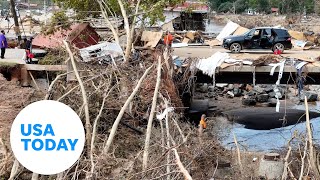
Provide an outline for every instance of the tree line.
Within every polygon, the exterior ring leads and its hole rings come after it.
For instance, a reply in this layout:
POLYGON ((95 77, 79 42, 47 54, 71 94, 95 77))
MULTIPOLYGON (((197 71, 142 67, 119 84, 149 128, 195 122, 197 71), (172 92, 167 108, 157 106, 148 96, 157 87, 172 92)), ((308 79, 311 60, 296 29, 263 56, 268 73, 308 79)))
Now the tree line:
POLYGON ((279 13, 283 14, 298 13, 302 14, 305 13, 311 14, 309 13, 315 13, 320 14, 320 4, 319 0, 208 0, 211 10, 213 10, 217 12, 225 12, 242 13, 249 9, 253 9, 257 12, 262 13, 271 13, 271 8, 279 8, 279 13))

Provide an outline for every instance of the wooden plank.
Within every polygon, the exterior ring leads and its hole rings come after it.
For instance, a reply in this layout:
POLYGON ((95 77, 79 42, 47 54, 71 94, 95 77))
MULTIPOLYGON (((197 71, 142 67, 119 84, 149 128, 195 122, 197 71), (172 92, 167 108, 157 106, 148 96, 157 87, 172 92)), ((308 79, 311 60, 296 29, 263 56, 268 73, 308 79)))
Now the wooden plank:
POLYGON ((67 71, 67 65, 46 65, 30 64, 25 64, 20 66, 27 68, 26 69, 29 71, 67 71))
MULTIPOLYGON (((72 65, 71 60, 68 60, 67 63, 67 72, 68 72, 67 76, 67 80, 68 82, 71 81, 77 81, 77 79, 74 72, 70 72, 74 70, 73 69, 72 65)), ((77 62, 76 63, 77 65, 77 62)), ((77 66, 78 68, 78 65, 77 66)))

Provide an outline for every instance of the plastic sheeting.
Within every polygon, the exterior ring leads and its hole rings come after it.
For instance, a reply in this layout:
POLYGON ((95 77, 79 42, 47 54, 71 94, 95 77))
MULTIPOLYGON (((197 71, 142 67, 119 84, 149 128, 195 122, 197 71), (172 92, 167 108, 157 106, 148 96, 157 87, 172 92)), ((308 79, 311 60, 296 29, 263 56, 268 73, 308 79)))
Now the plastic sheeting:
POLYGON ((229 59, 229 57, 228 53, 225 53, 217 52, 210 57, 206 59, 201 59, 196 65, 197 68, 203 72, 203 74, 205 74, 209 76, 213 77, 213 86, 215 86, 215 76, 216 68, 220 66, 225 60, 229 59))
POLYGON ((220 33, 216 38, 217 40, 222 41, 223 41, 224 38, 231 35, 232 34, 238 29, 239 25, 231 21, 229 21, 225 27, 224 27, 220 33))

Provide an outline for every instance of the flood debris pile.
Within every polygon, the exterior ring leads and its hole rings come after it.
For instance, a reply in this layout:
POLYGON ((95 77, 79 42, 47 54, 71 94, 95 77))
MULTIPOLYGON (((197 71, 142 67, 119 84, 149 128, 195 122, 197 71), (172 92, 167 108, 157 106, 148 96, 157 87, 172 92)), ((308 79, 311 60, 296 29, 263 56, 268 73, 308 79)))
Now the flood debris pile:
MULTIPOLYGON (((183 121, 183 114, 185 109, 181 100, 181 92, 185 91, 185 86, 188 82, 190 74, 183 70, 188 68, 185 64, 190 60, 184 60, 179 64, 177 57, 172 58, 169 52, 161 46, 154 50, 134 50, 129 62, 115 61, 105 64, 94 58, 85 63, 80 55, 74 56, 88 101, 86 105, 82 93, 82 88, 75 77, 72 71, 58 75, 52 82, 45 98, 62 102, 68 105, 78 113, 84 124, 86 132, 93 132, 89 139, 87 134, 85 150, 79 161, 70 170, 63 173, 64 179, 71 179, 75 176, 81 179, 89 178, 98 179, 112 178, 119 179, 123 178, 132 179, 149 179, 161 177, 181 178, 188 175, 198 179, 213 176, 218 163, 230 163, 231 156, 213 139, 209 126, 206 130, 198 130, 195 126, 183 121), (144 161, 142 150, 145 145, 150 117, 153 121, 147 161, 147 168, 143 167, 144 161), (123 113, 111 145, 108 148, 107 141, 111 137, 113 127, 121 111, 123 113), (155 89, 159 81, 159 90, 155 89), (85 109, 88 104, 88 115, 85 109), (156 106, 153 105, 156 97, 156 106)), ((4 177, 10 177, 10 172, 8 168, 6 171, 0 171, 4 177)), ((228 174, 238 173, 237 168, 228 174)), ((30 175, 29 171, 23 175, 30 175)))
POLYGON ((252 73, 252 83, 245 84, 231 85, 225 84, 227 85, 221 87, 221 91, 230 98, 244 96, 243 104, 248 105, 255 105, 257 101, 263 103, 270 99, 272 103, 276 97, 277 100, 285 98, 285 94, 289 93, 291 95, 295 97, 303 97, 307 95, 309 101, 316 101, 318 97, 317 93, 304 88, 308 75, 308 68, 318 67, 318 62, 316 59, 312 60, 291 55, 293 57, 278 55, 267 55, 261 56, 255 59, 248 59, 249 56, 242 57, 237 55, 230 55, 226 53, 217 52, 207 59, 201 59, 193 63, 193 66, 197 68, 202 74, 212 77, 213 82, 210 86, 206 85, 205 86, 211 87, 207 89, 215 90, 215 85, 216 75, 220 72, 228 72, 241 71, 244 67, 244 72, 248 72, 252 73), (256 74, 260 72, 269 73, 271 78, 275 73, 276 69, 278 69, 277 77, 272 84, 264 87, 256 85, 256 74), (290 76, 284 79, 283 76, 285 69, 294 68, 296 72, 292 71, 290 76), (289 81, 293 81, 295 85, 288 86, 284 85, 289 83, 289 81))

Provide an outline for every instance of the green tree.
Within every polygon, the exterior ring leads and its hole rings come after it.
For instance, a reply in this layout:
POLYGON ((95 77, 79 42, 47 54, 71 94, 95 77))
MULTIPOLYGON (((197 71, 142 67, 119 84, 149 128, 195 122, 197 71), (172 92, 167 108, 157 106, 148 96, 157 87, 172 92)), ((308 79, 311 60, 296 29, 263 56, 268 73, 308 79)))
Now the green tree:
POLYGON ((232 11, 233 7, 233 3, 231 2, 225 2, 221 4, 220 5, 218 8, 218 12, 226 12, 224 13, 232 11))
POLYGON ((222 0, 208 0, 208 3, 211 9, 217 11, 222 2, 222 0))
MULTIPOLYGON (((97 0, 54 0, 59 6, 64 8, 67 9, 73 9, 76 13, 77 11, 77 17, 81 19, 82 18, 87 17, 90 15, 99 15, 100 7, 97 0)), ((120 8, 117 2, 117 0, 108 0, 104 2, 108 5, 108 6, 110 10, 111 11, 116 14, 120 14, 120 8)))
POLYGON ((304 3, 305 9, 306 7, 306 12, 309 13, 314 13, 315 5, 315 1, 313 0, 305 0, 304 3))
POLYGON ((247 8, 248 10, 248 1, 246 0, 239 0, 235 1, 235 12, 237 13, 241 13, 245 11, 247 8))
POLYGON ((271 9, 269 2, 269 0, 259 0, 257 5, 257 9, 259 12, 270 13, 271 9))
POLYGON ((257 9, 258 5, 258 0, 248 0, 248 7, 250 8, 257 9))

